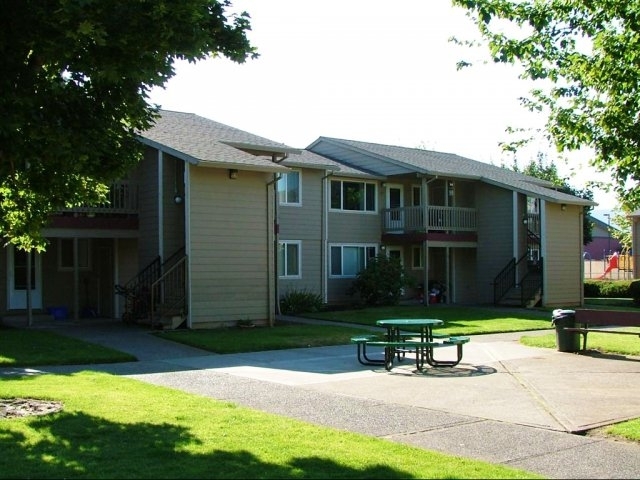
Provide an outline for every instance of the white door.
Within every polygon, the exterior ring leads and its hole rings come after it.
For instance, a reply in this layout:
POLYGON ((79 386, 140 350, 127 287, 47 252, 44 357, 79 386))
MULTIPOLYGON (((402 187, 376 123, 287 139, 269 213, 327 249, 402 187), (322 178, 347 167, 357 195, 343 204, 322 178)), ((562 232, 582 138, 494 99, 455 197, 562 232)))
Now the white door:
POLYGON ((404 206, 403 199, 403 185, 388 185, 386 192, 386 208, 392 209, 389 213, 388 224, 387 226, 389 230, 403 230, 404 226, 402 206, 404 206))
MULTIPOLYGON (((23 309, 27 308, 27 252, 17 249, 10 245, 7 250, 8 305, 8 309, 23 309)), ((37 253, 31 252, 31 308, 42 308, 42 286, 41 275, 42 271, 41 256, 37 253)))

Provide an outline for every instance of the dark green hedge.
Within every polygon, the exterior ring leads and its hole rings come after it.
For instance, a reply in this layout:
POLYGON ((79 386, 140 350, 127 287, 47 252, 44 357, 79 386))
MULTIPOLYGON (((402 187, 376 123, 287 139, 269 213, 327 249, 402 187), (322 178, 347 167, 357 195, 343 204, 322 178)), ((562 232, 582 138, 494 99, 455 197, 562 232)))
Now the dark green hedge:
POLYGON ((584 280, 584 296, 587 298, 636 298, 640 301, 640 280, 584 280))

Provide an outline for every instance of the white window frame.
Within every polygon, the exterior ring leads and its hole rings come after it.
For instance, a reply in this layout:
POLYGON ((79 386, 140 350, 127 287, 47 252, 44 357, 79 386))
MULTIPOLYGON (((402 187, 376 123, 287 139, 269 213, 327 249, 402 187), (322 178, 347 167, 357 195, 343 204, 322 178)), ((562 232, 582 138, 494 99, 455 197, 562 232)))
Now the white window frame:
POLYGON ((279 204, 289 206, 302 206, 302 172, 299 170, 293 170, 290 172, 283 173, 277 183, 279 204), (290 201, 289 197, 290 191, 295 191, 296 187, 298 194, 298 201, 290 201), (293 182, 294 173, 297 177, 297 184, 291 188, 290 182, 293 182))
MULTIPOLYGON (((87 238, 78 238, 78 270, 85 271, 91 270, 91 241, 87 238), (86 249, 81 245, 86 242, 86 249)), ((74 238, 58 238, 58 250, 57 261, 58 271, 74 271, 73 259, 71 264, 65 264, 63 256, 63 242, 70 242, 70 247, 73 256, 73 246, 74 238)), ((69 249, 69 246, 65 247, 69 249)))
POLYGON ((369 182, 344 179, 346 180, 331 180, 329 187, 330 191, 329 198, 329 210, 337 212, 361 213, 368 214, 376 214, 378 210, 377 190, 378 186, 375 182, 369 182), (361 184, 365 195, 362 209, 345 209, 344 186, 345 183, 361 184), (333 207, 333 184, 340 183, 340 208, 333 207), (373 205, 373 209, 367 209, 367 186, 373 186, 373 199, 372 197, 373 205))
POLYGON ((283 279, 298 279, 302 278, 302 241, 298 240, 281 240, 279 243, 278 260, 279 264, 278 269, 278 278, 283 279), (290 273, 287 271, 288 263, 288 258, 289 252, 287 247, 296 245, 297 249, 297 265, 298 269, 297 273, 290 273), (282 268, 284 273, 281 275, 280 268, 282 268))
POLYGON ((329 278, 355 278, 359 272, 359 271, 353 274, 344 274, 345 268, 345 259, 344 250, 354 248, 363 249, 363 254, 364 264, 362 269, 366 268, 368 263, 369 258, 375 258, 378 254, 379 249, 377 244, 329 244, 329 253, 328 257, 329 263, 329 278), (340 274, 333 274, 333 254, 336 248, 340 248, 340 274), (373 249, 373 256, 367 256, 367 249, 373 249))

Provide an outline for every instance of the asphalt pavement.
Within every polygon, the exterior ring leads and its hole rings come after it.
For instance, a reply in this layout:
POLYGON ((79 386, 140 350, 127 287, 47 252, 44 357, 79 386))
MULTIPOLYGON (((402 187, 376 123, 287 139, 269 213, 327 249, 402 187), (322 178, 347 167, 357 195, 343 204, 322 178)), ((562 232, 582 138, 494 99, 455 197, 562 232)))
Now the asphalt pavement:
MULTIPOLYGON (((235 403, 260 410, 334 428, 370 435, 427 449, 515 467, 551 478, 640 478, 640 444, 608 438, 596 433, 600 427, 640 416, 640 358, 600 354, 594 351, 579 354, 522 346, 518 340, 522 335, 535 335, 548 332, 520 332, 516 334, 476 335, 465 345, 463 361, 455 367, 431 368, 419 373, 410 357, 399 363, 389 372, 382 367, 363 366, 357 362, 355 345, 308 348, 225 355, 218 355, 169 341, 143 327, 114 321, 56 322, 39 328, 55 328, 56 332, 134 354, 138 362, 84 366, 39 367, 31 370, 55 373, 66 373, 89 368, 235 403)), ((2 369, 1 375, 20 373, 21 369, 2 369)), ((438 349, 438 355, 446 359, 446 349, 438 349)), ((302 321, 284 317, 281 321, 302 321)))

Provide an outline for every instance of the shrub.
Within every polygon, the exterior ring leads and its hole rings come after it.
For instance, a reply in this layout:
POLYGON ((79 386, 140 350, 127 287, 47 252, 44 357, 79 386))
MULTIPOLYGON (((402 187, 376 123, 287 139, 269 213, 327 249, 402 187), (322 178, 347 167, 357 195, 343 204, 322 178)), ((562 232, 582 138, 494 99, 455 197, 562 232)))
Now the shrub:
POLYGON ((306 289, 300 290, 290 290, 280 298, 280 310, 282 314, 289 315, 294 315, 304 313, 316 312, 321 310, 323 302, 321 295, 306 289))
POLYGON ((376 257, 368 260, 367 267, 359 272, 351 287, 347 290, 347 294, 353 296, 359 296, 360 300, 369 306, 382 305, 397 305, 402 293, 402 289, 406 284, 401 263, 398 258, 387 257, 385 254, 380 254, 376 257))
POLYGON ((640 306, 640 280, 632 280, 629 286, 629 294, 630 296, 633 300, 634 304, 640 306))
POLYGON ((629 280, 615 280, 611 281, 607 280, 585 280, 584 285, 584 296, 588 298, 632 298, 630 287, 632 282, 629 280))

